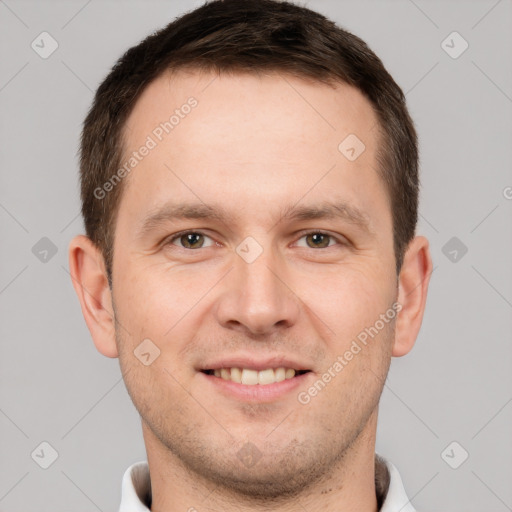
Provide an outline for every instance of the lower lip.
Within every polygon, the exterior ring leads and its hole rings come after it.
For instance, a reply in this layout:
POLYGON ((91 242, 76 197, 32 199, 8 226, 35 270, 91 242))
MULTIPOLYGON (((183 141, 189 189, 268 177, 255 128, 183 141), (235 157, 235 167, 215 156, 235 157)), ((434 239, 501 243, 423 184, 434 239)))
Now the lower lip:
POLYGON ((280 382, 271 384, 263 385, 258 384, 254 385, 246 385, 227 380, 211 375, 200 372, 198 373, 220 392, 231 398, 236 398, 244 401, 261 402, 270 402, 283 397, 300 387, 305 385, 306 380, 314 373, 309 372, 296 376, 290 379, 286 379, 280 382))

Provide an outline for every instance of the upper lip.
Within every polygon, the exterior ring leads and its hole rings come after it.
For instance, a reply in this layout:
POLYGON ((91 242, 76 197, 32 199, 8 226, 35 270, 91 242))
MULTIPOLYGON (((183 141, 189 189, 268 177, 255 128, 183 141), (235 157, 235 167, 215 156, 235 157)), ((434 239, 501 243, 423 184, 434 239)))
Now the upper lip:
POLYGON ((310 366, 285 356, 281 356, 277 355, 264 358, 259 358, 239 355, 241 356, 231 356, 217 359, 213 361, 204 364, 197 370, 212 370, 226 368, 244 368, 259 371, 271 368, 274 369, 281 367, 290 368, 297 370, 311 370, 310 366))

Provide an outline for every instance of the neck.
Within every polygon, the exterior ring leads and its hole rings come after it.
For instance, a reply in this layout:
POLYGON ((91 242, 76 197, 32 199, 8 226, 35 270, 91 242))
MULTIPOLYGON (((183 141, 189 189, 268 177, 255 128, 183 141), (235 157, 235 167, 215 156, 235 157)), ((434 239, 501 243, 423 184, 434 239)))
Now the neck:
POLYGON ((242 495, 218 483, 206 479, 183 464, 183 462, 166 448, 143 421, 143 432, 151 478, 152 500, 151 511, 156 512, 195 512, 205 509, 222 512, 286 512, 300 510, 311 512, 377 512, 378 508, 375 483, 375 440, 377 411, 373 412, 360 434, 341 456, 335 465, 330 464, 319 478, 297 494, 271 500, 252 496, 242 495))

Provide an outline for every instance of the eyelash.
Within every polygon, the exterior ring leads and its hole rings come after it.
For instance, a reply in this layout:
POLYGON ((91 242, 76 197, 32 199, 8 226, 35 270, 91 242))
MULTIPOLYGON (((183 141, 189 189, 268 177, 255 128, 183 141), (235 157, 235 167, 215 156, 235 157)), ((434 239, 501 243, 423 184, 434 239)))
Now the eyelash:
MULTIPOLYGON (((190 234, 199 234, 209 238, 211 238, 210 236, 200 230, 186 230, 180 232, 173 235, 164 242, 164 246, 173 245, 175 244, 171 243, 185 235, 190 234)), ((328 232, 320 230, 311 230, 307 231, 300 232, 299 240, 304 237, 311 234, 318 234, 322 235, 327 236, 336 241, 339 245, 343 246, 347 246, 348 244, 339 238, 333 235, 328 232)), ((174 246, 187 251, 196 251, 203 248, 195 249, 191 249, 184 247, 174 246)), ((319 249, 329 249, 335 246, 320 247, 319 249)), ((319 250, 313 248, 307 247, 314 250, 319 250)))

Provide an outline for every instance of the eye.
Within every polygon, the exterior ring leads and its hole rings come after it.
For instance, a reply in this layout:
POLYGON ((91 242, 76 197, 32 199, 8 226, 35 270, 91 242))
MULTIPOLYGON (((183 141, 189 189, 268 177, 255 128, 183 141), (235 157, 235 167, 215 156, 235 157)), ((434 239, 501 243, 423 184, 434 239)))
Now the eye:
MULTIPOLYGON (((182 248, 191 250, 204 248, 214 245, 214 241, 208 236, 200 231, 188 230, 175 234, 165 242, 165 245, 175 245, 182 248), (205 245, 204 241, 206 237, 212 242, 208 245, 205 245)), ((346 245, 341 239, 327 232, 317 230, 313 230, 308 232, 303 233, 299 240, 306 239, 306 245, 301 247, 316 249, 321 249, 330 247, 337 244, 332 242, 336 242, 340 245, 346 245)))
POLYGON ((303 235, 300 239, 306 238, 306 248, 327 248, 331 246, 329 241, 335 241, 339 244, 344 245, 344 243, 338 238, 326 232, 315 230, 317 231, 310 231, 306 233, 303 233, 303 235))
POLYGON ((197 249, 205 247, 204 242, 205 237, 211 240, 211 238, 199 231, 186 231, 175 234, 172 238, 167 240, 166 244, 170 244, 175 245, 173 241, 178 240, 181 247, 187 249, 197 249))

